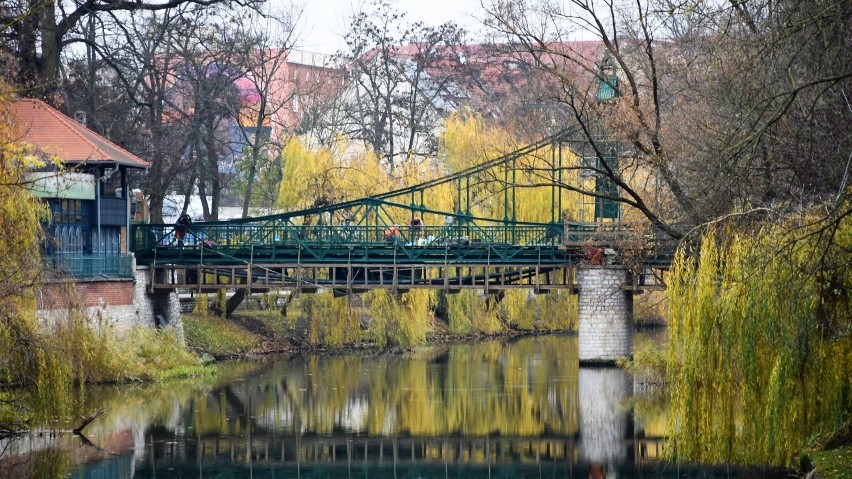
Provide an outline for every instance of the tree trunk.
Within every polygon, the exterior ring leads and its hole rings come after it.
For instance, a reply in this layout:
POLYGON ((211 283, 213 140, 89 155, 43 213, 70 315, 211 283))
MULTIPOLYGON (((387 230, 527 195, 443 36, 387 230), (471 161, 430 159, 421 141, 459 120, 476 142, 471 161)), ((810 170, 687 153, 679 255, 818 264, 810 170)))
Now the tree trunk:
POLYGON ((39 95, 49 104, 56 105, 54 95, 59 88, 60 44, 61 38, 58 34, 56 20, 55 3, 51 0, 41 6, 40 32, 42 52, 39 80, 40 80, 36 89, 39 95))
MULTIPOLYGON (((220 191, 221 186, 218 168, 218 157, 216 149, 215 127, 217 122, 214 120, 206 132, 205 145, 205 151, 207 167, 207 175, 210 181, 210 193, 211 199, 209 220, 214 221, 218 220, 218 214, 220 191)), ((206 198, 202 198, 202 203, 206 203, 206 198)))
POLYGON ((260 148, 257 142, 257 137, 251 149, 251 154, 250 165, 247 177, 246 189, 242 212, 242 217, 244 218, 248 217, 248 211, 250 206, 254 181, 256 173, 258 160, 260 153, 260 148))
POLYGON ((237 289, 232 297, 228 299, 226 303, 225 314, 226 317, 230 317, 231 315, 243 301, 248 295, 248 289, 237 289))

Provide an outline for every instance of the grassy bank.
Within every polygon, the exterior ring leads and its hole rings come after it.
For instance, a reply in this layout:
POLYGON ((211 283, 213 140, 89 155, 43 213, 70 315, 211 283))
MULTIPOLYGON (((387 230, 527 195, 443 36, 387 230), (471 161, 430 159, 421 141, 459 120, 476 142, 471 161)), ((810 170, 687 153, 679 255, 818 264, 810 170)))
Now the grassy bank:
POLYGON ((208 354, 216 358, 223 358, 255 353, 285 350, 291 347, 292 343, 286 338, 285 330, 277 312, 267 311, 254 311, 249 313, 241 312, 235 313, 233 317, 226 319, 218 316, 194 313, 183 316, 185 338, 188 348, 200 354, 208 354))
POLYGON ((852 476, 852 445, 846 445, 846 446, 828 450, 816 451, 812 456, 813 465, 815 473, 814 477, 821 479, 847 479, 852 476))
POLYGON ((140 382, 158 382, 176 378, 202 376, 212 374, 216 367, 203 364, 199 357, 186 349, 174 330, 160 330, 138 327, 119 333, 108 327, 96 328, 77 316, 49 328, 40 328, 35 323, 23 338, 32 346, 31 356, 38 362, 35 366, 20 365, 25 358, 10 353, 0 358, 0 436, 17 434, 44 425, 49 418, 69 415, 84 396, 83 392, 89 385, 140 382), (35 386, 21 379, 22 371, 33 370, 35 386))
POLYGON ((456 339, 547 331, 576 331, 577 298, 567 294, 532 295, 522 291, 513 291, 486 296, 470 290, 450 295, 444 293, 420 290, 400 295, 378 290, 366 294, 349 297, 336 297, 330 293, 310 294, 291 297, 264 294, 251 298, 257 303, 252 310, 240 310, 227 319, 216 316, 203 297, 198 297, 192 314, 185 315, 183 320, 187 344, 193 351, 219 358, 255 353, 359 346, 408 348, 428 342, 439 342, 456 339))
MULTIPOLYGON (((211 356, 216 359, 223 359, 251 355, 340 348, 365 347, 381 348, 397 346, 376 343, 361 335, 334 345, 314 343, 275 311, 240 311, 236 312, 228 319, 213 315, 185 314, 183 320, 187 348, 202 356, 211 356)), ((510 330, 494 333, 453 333, 443 321, 432 319, 426 330, 426 343, 438 343, 456 340, 514 334, 519 331, 510 330)))

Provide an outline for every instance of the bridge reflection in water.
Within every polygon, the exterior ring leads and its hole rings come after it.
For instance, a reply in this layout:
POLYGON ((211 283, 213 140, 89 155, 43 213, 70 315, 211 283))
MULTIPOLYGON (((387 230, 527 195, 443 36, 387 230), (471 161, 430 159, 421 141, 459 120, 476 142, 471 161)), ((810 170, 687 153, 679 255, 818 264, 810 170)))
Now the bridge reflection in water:
POLYGON ((145 439, 145 452, 135 467, 134 477, 451 477, 455 478, 498 477, 633 477, 636 468, 661 452, 660 438, 636 437, 630 412, 625 405, 634 388, 631 377, 618 368, 578 368, 576 336, 523 338, 508 344, 455 345, 412 356, 295 358, 192 400, 165 422, 171 426, 149 430, 145 439), (212 413, 218 419, 204 420, 201 415, 212 413))
MULTIPOLYGON (((290 477, 443 477, 463 478, 484 477, 594 477, 600 472, 609 477, 633 477, 634 466, 643 462, 628 461, 626 456, 621 462, 602 464, 583 461, 582 448, 574 437, 562 438, 460 437, 456 436, 439 438, 405 437, 371 438, 367 437, 247 437, 237 438, 218 437, 202 438, 183 437, 169 441, 164 440, 152 442, 149 454, 151 462, 137 471, 135 477, 161 477, 174 474, 190 477, 204 477, 214 474, 218 477, 290 477)), ((651 449, 659 451, 660 439, 644 438, 640 439, 623 439, 617 446, 625 452, 651 449)))
MULTIPOLYGON (((84 478, 392 478, 531 478, 738 477, 734 468, 705 468, 668 465, 657 460, 663 446, 659 435, 665 419, 664 408, 636 417, 629 406, 635 383, 621 369, 579 367, 576 336, 555 335, 431 348, 399 354, 338 354, 222 364, 219 376, 198 381, 133 388, 106 389, 90 393, 90 405, 104 406, 109 411, 85 429, 93 444, 79 448, 89 453, 69 476, 84 478), (90 454, 101 450, 99 460, 90 454)), ((763 472, 762 478, 781 477, 763 472)))
POLYGON ((375 437, 346 434, 327 436, 308 436, 255 435, 248 433, 240 437, 230 436, 149 438, 146 462, 137 465, 135 477, 362 477, 380 478, 389 477, 515 478, 524 477, 636 477, 644 464, 659 473, 667 471, 656 460, 661 452, 662 438, 646 437, 635 438, 629 411, 622 407, 627 396, 603 398, 596 393, 629 393, 622 385, 630 383, 629 376, 617 369, 581 368, 582 383, 592 388, 592 395, 604 400, 604 406, 580 409, 580 432, 567 436, 511 437, 503 436, 375 437))

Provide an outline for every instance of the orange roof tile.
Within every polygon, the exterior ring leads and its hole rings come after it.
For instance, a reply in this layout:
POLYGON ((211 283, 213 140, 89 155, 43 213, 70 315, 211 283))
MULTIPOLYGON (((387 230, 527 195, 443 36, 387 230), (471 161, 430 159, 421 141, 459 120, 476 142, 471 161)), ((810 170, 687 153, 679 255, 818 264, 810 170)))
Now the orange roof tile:
POLYGON ((68 117, 40 100, 30 99, 21 99, 14 102, 11 109, 13 141, 29 144, 47 154, 59 156, 63 162, 128 166, 132 168, 145 168, 151 165, 147 162, 68 117))

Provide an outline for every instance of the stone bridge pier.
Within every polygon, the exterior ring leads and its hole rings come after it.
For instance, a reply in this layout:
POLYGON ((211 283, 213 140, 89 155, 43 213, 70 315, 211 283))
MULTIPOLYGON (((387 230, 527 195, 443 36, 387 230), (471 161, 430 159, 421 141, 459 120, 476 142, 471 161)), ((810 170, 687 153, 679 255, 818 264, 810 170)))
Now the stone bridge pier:
POLYGON ((579 357, 580 365, 613 364, 619 359, 632 356, 633 340, 633 293, 631 289, 631 276, 628 270, 620 266, 593 265, 579 267, 577 273, 579 316, 578 314, 579 357))
MULTIPOLYGON (((134 301, 137 316, 142 324, 160 328, 172 328, 176 329, 179 340, 183 342, 183 327, 180 312, 180 303, 176 291, 154 292, 149 291, 148 286, 152 281, 152 270, 146 266, 137 266, 134 271, 135 288, 134 301)), ((162 271, 157 272, 161 274, 166 274, 162 271)))

